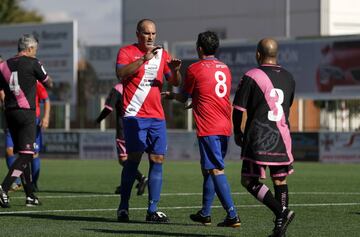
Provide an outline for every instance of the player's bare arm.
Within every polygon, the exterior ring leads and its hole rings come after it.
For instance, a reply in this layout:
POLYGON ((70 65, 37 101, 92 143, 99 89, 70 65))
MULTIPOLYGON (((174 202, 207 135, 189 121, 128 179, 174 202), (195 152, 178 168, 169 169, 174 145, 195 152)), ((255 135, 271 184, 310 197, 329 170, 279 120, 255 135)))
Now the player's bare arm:
POLYGON ((149 50, 148 51, 144 56, 133 62, 122 67, 117 68, 116 70, 116 74, 117 78, 121 81, 124 78, 126 78, 131 75, 137 72, 137 71, 145 62, 150 60, 157 54, 158 50, 162 48, 161 46, 155 46, 149 50))
POLYGON ((0 102, 1 106, 4 106, 5 96, 5 94, 3 90, 1 88, 0 93, 0 102))
POLYGON ((40 126, 44 129, 48 128, 49 125, 50 113, 51 104, 50 106, 50 100, 46 100, 48 101, 45 101, 44 106, 44 116, 42 118, 40 126))
POLYGON ((43 84, 47 89, 49 89, 53 88, 53 81, 51 77, 49 75, 48 78, 43 84))
POLYGON ((168 63, 172 71, 172 76, 170 80, 168 81, 174 86, 179 86, 181 82, 182 79, 180 71, 181 66, 182 62, 181 60, 176 58, 172 58, 169 63, 168 63))

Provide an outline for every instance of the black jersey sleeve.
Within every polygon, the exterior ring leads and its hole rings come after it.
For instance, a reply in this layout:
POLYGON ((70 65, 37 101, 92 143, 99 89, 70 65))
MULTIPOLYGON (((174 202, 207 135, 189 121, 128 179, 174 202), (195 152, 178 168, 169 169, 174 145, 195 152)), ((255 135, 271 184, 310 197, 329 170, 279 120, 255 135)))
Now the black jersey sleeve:
POLYGON ((248 77, 249 76, 244 75, 237 88, 234 99, 233 104, 235 107, 239 107, 243 109, 247 109, 248 102, 252 89, 254 83, 252 78, 248 77))
POLYGON ((290 107, 293 103, 293 102, 295 94, 295 89, 296 85, 295 80, 292 80, 293 84, 292 82, 292 91, 290 99, 290 107))
POLYGON ((115 106, 122 102, 122 97, 121 93, 114 88, 112 88, 109 94, 106 99, 105 104, 108 107, 112 107, 110 108, 114 109, 117 107, 115 106))
POLYGON ((46 70, 45 72, 44 66, 39 62, 41 61, 35 60, 34 61, 34 65, 33 65, 35 77, 41 82, 45 81, 45 78, 46 80, 48 76, 46 70))
POLYGON ((1 72, 0 73, 0 90, 3 90, 6 86, 5 79, 1 72))

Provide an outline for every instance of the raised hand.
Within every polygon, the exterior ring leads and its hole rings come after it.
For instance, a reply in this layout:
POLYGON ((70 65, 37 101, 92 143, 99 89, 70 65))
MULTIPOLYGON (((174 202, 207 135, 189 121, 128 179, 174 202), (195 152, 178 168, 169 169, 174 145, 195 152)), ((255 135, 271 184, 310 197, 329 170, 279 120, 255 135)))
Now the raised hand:
POLYGON ((146 61, 150 60, 158 53, 157 49, 158 50, 162 48, 162 46, 155 46, 155 47, 151 49, 143 56, 143 60, 146 61))
POLYGON ((172 58, 169 62, 170 63, 168 63, 173 70, 176 71, 180 70, 180 69, 182 62, 181 60, 176 58, 172 58))
POLYGON ((46 129, 48 128, 49 124, 49 118, 45 117, 43 117, 40 124, 41 128, 46 129))

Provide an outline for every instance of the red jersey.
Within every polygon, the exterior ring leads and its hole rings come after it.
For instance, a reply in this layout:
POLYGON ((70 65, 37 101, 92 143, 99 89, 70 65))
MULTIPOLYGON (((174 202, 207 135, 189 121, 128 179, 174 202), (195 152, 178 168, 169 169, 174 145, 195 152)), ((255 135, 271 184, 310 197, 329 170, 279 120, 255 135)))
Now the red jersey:
POLYGON ((231 81, 232 79, 230 71, 227 65, 213 57, 208 57, 190 65, 187 71, 183 87, 183 92, 192 98, 193 112, 197 128, 197 136, 203 136, 220 135, 231 136, 231 105, 230 101, 231 81))
POLYGON ((40 102, 43 102, 48 100, 48 94, 45 88, 41 83, 37 82, 36 87, 36 95, 35 99, 36 107, 36 117, 40 117, 40 102))
MULTIPOLYGON (((170 60, 170 55, 163 49, 159 49, 156 54, 151 60, 147 61, 133 74, 126 78, 123 78, 122 82, 124 89, 123 99, 124 117, 135 116, 145 118, 155 118, 164 119, 164 114, 161 102, 161 97, 160 93, 163 85, 163 75, 167 78, 171 75, 171 71, 168 65, 168 61, 170 60)), ((122 67, 135 61, 144 56, 146 52, 139 49, 136 43, 120 48, 117 57, 117 67, 122 67)))

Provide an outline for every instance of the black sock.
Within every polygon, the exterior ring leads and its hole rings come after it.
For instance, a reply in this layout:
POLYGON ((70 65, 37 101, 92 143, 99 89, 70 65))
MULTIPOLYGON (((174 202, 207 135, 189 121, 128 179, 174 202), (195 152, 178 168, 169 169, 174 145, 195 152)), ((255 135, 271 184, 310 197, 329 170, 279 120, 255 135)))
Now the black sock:
POLYGON ((141 182, 143 177, 145 176, 138 170, 137 171, 136 176, 136 180, 139 182, 141 182))
POLYGON ((21 175, 21 178, 26 196, 31 196, 33 193, 33 189, 32 174, 30 165, 28 165, 24 170, 23 175, 21 175))
POLYGON ((275 195, 275 199, 279 202, 280 202, 283 207, 288 207, 289 198, 288 191, 288 185, 286 184, 284 185, 274 185, 275 195))
POLYGON ((4 180, 3 179, 2 187, 5 193, 7 193, 9 190, 12 184, 24 171, 26 167, 30 165, 31 159, 32 161, 33 155, 31 154, 24 154, 20 153, 18 157, 10 168, 4 180))
POLYGON ((266 185, 256 181, 257 182, 252 182, 248 185, 247 190, 256 198, 270 209, 277 217, 281 215, 283 209, 280 203, 276 200, 271 192, 266 185))
MULTIPOLYGON (((145 176, 138 170, 137 171, 136 176, 136 180, 139 182, 141 182, 143 177, 145 176)), ((126 165, 127 160, 120 162, 119 162, 124 168, 125 163, 126 165)))

